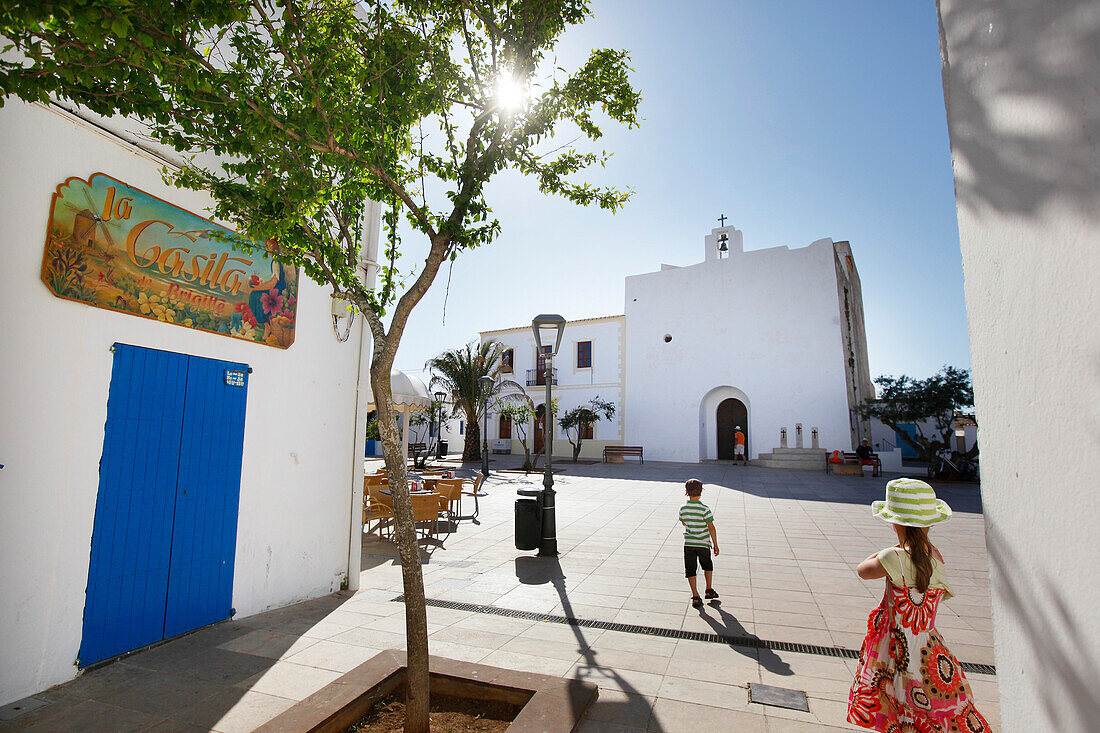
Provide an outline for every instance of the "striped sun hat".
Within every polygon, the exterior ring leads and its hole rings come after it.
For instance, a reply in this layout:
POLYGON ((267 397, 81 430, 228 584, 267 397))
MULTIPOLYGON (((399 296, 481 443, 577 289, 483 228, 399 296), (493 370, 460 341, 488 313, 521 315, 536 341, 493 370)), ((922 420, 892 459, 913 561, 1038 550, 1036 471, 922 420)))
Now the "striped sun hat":
POLYGON ((943 500, 936 498, 933 488, 923 481, 907 478, 898 478, 887 483, 886 501, 876 501, 871 504, 872 514, 890 523, 906 526, 927 527, 949 519, 952 513, 951 509, 943 500))

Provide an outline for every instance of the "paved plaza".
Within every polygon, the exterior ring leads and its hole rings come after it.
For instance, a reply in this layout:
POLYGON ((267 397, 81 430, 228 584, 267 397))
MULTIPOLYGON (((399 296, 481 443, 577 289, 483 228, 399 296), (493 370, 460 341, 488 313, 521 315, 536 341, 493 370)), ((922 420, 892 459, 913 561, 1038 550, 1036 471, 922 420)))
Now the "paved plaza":
MULTIPOLYGON (((428 607, 429 644, 433 654, 482 664, 594 681, 601 693, 578 730, 586 732, 629 733, 641 731, 831 731, 856 729, 843 721, 855 660, 820 654, 640 633, 600 628, 614 623, 806 645, 858 649, 870 610, 881 596, 883 581, 860 581, 853 570, 864 557, 896 541, 890 526, 871 517, 868 503, 883 496, 885 480, 716 464, 562 464, 556 478, 560 559, 547 561, 513 548, 515 489, 540 487, 541 475, 495 471, 509 464, 496 460, 476 521, 462 520, 452 532, 424 544, 426 596, 433 600, 472 608, 428 607), (677 519, 685 479, 694 475, 705 483, 703 499, 714 511, 721 553, 715 561, 715 584, 722 602, 693 610, 683 575, 682 531, 677 519), (809 713, 767 706, 748 701, 750 682, 805 691, 809 713), (575 625, 496 614, 485 607, 570 617, 591 623, 575 625)), ((50 704, 0 726, 6 730, 249 731, 382 650, 405 647, 400 569, 391 542, 365 535, 361 589, 214 626, 106 666, 35 697, 50 704)), ((937 486, 954 511, 953 520, 933 530, 932 539, 945 556, 955 597, 941 607, 937 625, 961 662, 993 664, 987 562, 977 486, 937 486)), ((967 673, 981 711, 999 729, 995 675, 967 673)))

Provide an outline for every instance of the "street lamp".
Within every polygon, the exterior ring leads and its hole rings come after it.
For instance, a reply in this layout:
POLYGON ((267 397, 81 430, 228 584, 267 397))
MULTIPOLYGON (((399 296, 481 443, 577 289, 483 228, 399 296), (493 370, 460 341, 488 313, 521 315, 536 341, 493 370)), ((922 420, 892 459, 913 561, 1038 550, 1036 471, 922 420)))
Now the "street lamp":
POLYGON ((434 392, 434 396, 439 406, 439 416, 438 425, 436 433, 437 443, 437 458, 443 458, 444 456, 442 449, 442 423, 443 401, 446 395, 443 391, 434 392))
POLYGON ((483 446, 482 453, 483 457, 482 466, 482 473, 486 478, 489 474, 489 455, 487 439, 487 421, 489 409, 489 398, 494 380, 489 376, 483 376, 478 378, 479 383, 486 393, 484 402, 483 431, 483 446))
POLYGON ((566 320, 559 314, 540 314, 533 319, 532 327, 538 354, 543 354, 544 347, 542 331, 547 331, 547 342, 553 340, 553 346, 544 356, 545 377, 544 430, 545 467, 543 483, 542 510, 542 535, 538 555, 543 556, 558 556, 556 535, 555 492, 553 488, 552 461, 553 420, 552 404, 553 360, 557 353, 563 336, 566 320), (551 329, 557 330, 555 339, 551 329))

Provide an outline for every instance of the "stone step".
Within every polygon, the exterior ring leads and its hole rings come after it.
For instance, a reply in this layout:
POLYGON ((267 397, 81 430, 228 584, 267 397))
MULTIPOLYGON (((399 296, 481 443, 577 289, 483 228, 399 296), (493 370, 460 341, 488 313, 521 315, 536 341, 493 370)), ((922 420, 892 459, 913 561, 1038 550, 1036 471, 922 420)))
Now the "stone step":
POLYGON ((816 464, 823 464, 828 456, 823 451, 818 453, 808 454, 799 453, 793 454, 789 454, 761 453, 757 458, 767 460, 775 460, 789 462, 804 462, 816 464))
POLYGON ((790 470, 811 471, 824 471, 825 467, 824 459, 818 463, 812 463, 804 461, 790 461, 778 459, 771 459, 760 458, 750 461, 751 465, 769 468, 790 470))
POLYGON ((791 455, 827 455, 826 449, 782 447, 772 448, 772 454, 791 455))

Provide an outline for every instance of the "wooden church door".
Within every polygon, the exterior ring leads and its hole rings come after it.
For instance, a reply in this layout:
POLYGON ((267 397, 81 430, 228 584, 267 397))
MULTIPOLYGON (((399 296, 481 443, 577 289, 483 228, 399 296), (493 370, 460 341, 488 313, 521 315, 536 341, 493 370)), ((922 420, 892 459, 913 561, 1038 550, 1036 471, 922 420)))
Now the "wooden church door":
POLYGON ((748 442, 747 409, 743 402, 734 398, 727 398, 720 403, 717 409, 717 456, 719 460, 732 460, 734 456, 734 435, 736 426, 740 426, 742 431, 746 436, 746 451, 748 442))

